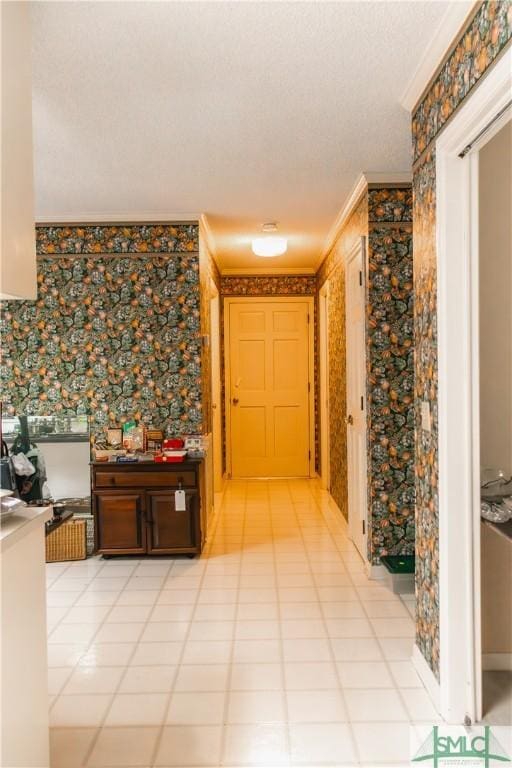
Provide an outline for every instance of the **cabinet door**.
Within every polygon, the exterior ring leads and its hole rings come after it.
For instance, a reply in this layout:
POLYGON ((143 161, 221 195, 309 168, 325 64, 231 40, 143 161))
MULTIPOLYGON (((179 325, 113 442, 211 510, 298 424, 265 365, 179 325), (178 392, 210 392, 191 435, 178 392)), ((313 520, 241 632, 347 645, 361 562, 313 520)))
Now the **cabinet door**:
POLYGON ((142 493, 106 493, 95 493, 97 547, 99 552, 121 554, 144 553, 146 549, 146 526, 143 518, 144 504, 144 497, 142 493))
POLYGON ((185 491, 186 511, 177 511, 175 507, 175 492, 148 492, 148 552, 175 553, 184 552, 191 553, 200 552, 201 533, 200 529, 198 495, 196 491, 185 491))

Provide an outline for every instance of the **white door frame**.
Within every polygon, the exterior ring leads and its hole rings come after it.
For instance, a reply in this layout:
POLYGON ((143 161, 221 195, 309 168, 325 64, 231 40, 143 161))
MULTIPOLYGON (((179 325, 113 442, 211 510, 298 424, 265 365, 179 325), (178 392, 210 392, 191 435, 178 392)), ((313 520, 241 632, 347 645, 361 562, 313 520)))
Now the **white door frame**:
MULTIPOLYGON (((468 716, 474 723, 481 715, 480 535, 479 381, 478 296, 478 154, 474 152, 461 159, 459 154, 509 101, 512 87, 512 49, 509 48, 463 105, 436 142, 436 179, 437 193, 436 236, 438 291, 438 363, 439 385, 438 405, 439 449, 439 574, 440 614, 440 668, 439 705, 442 716, 449 722, 460 723, 468 716)), ((506 117, 482 138, 481 147, 506 121, 506 117)))
POLYGON ((315 415, 314 402, 315 382, 314 359, 314 296, 295 296, 249 297, 243 296, 241 297, 228 297, 224 299, 224 349, 225 371, 225 406, 226 440, 226 469, 228 476, 232 477, 231 411, 230 356, 230 308, 231 304, 248 303, 306 303, 308 307, 309 320, 308 327, 308 367, 310 388, 309 393, 309 476, 313 478, 316 474, 315 469, 315 415))
MULTIPOLYGON (((364 471, 362 475, 364 479, 364 490, 363 497, 365 501, 363 518, 356 517, 350 512, 353 507, 351 489, 350 466, 347 465, 348 471, 348 526, 350 538, 354 541, 357 537, 356 525, 364 521, 363 546, 363 551, 359 553, 367 565, 368 560, 368 494, 367 471, 367 454, 365 450, 364 459, 364 471)), ((349 264, 359 256, 361 256, 362 288, 361 293, 363 304, 363 317, 366 317, 365 304, 365 292, 367 268, 366 263, 366 238, 362 235, 355 242, 346 256, 345 261, 345 277, 347 273, 349 264)), ((365 371, 366 369, 366 328, 364 328, 364 337, 363 348, 358 351, 363 358, 365 371)), ((361 395, 364 399, 364 410, 366 429, 366 446, 368 443, 368 432, 366 420, 367 410, 367 399, 366 390, 361 395)), ((347 345, 346 355, 347 377, 347 399, 348 397, 348 368, 352 363, 347 345)), ((347 412, 346 436, 347 444, 347 451, 349 442, 348 431, 348 409, 347 412)), ((347 318, 348 303, 345 298, 345 317, 347 318)))
POLYGON ((319 314, 319 372, 320 422, 320 467, 321 485, 325 490, 330 491, 330 443, 329 400, 329 325, 328 321, 329 301, 329 283, 327 279, 320 289, 318 306, 319 314))
POLYGON ((222 428, 221 405, 222 394, 221 390, 220 339, 220 299, 219 292, 213 280, 210 280, 210 348, 211 372, 212 440, 213 470, 213 483, 214 493, 222 493, 223 485, 222 456, 222 428))

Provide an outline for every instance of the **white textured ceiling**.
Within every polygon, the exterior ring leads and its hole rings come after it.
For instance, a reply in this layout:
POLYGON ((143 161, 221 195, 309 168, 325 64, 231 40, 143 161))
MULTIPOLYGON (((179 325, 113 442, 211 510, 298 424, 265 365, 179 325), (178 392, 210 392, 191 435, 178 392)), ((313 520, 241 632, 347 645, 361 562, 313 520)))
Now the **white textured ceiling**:
POLYGON ((38 219, 109 217, 113 220, 148 215, 205 213, 212 231, 218 260, 224 268, 275 267, 312 267, 318 263, 329 229, 361 171, 405 171, 410 169, 410 117, 398 102, 423 52, 439 26, 448 2, 36 2, 32 5, 34 45, 34 115, 36 210, 38 219), (279 233, 289 237, 288 255, 267 261, 251 255, 249 241, 267 220, 279 222, 279 233))

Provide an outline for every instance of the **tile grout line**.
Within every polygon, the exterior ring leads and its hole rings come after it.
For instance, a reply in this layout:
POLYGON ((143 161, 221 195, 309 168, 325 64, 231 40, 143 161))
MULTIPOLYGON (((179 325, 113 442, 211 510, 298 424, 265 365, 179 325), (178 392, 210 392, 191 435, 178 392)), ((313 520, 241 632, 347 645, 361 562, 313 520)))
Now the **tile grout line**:
MULTIPOLYGON (((352 747, 356 760, 354 765, 362 766, 363 765, 354 731, 346 698, 345 693, 340 676, 336 657, 333 650, 332 639, 329 632, 317 587, 311 567, 310 557, 308 552, 308 561, 315 590, 319 604, 330 653, 332 663, 334 667, 339 689, 347 719, 347 726, 350 734, 352 747)), ((318 510, 323 518, 322 510, 317 500, 310 490, 310 493, 318 510)), ((345 571, 345 564, 341 552, 338 554, 345 571)), ((335 545, 336 542, 326 522, 329 533, 335 545)))
MULTIPOLYGON (((358 755, 357 745, 349 718, 349 713, 340 679, 339 680, 338 670, 332 647, 323 612, 320 597, 315 579, 314 572, 311 566, 311 560, 309 551, 306 544, 302 523, 296 514, 298 527, 306 555, 310 576, 316 596, 316 601, 318 604, 322 617, 322 621, 329 650, 330 659, 335 671, 336 676, 338 683, 338 688, 346 715, 347 719, 346 723, 350 737, 352 748, 356 757, 356 765, 361 765, 358 755)), ((308 487, 308 494, 313 501, 317 511, 320 511, 316 499, 312 493, 310 487, 308 487)), ((295 513, 296 502, 291 493, 292 505, 295 513)))
MULTIPOLYGON (((177 661, 166 707, 164 712, 162 724, 160 725, 153 749, 152 756, 149 765, 152 767, 156 765, 156 762, 166 726, 173 694, 177 679, 182 663, 193 620, 207 569, 207 561, 205 567, 202 571, 199 586, 196 592, 191 618, 188 623, 188 629, 182 643, 182 647, 177 661)), ((205 560, 210 551, 211 546, 207 546, 205 554, 205 560)), ((218 522, 215 523, 215 530, 212 536, 214 538, 218 522)), ((202 552, 198 561, 200 562, 203 556, 202 552)))
MULTIPOLYGON (((415 724, 402 694, 402 689, 418 690, 423 687, 400 686, 391 670, 392 659, 385 656, 384 642, 395 638, 380 637, 373 624, 373 619, 378 617, 371 617, 369 603, 379 603, 379 600, 364 599, 359 593, 362 583, 356 562, 349 553, 349 559, 345 564, 344 553, 351 552, 350 546, 344 547, 344 541, 338 541, 340 536, 345 540, 347 536, 346 527, 337 524, 337 521, 331 519, 330 510, 325 511, 317 489, 311 485, 307 486, 307 494, 311 507, 303 497, 306 486, 302 487, 294 494, 291 488, 291 482, 286 481, 286 502, 284 506, 288 506, 288 521, 290 509, 293 515, 292 525, 288 526, 288 538, 296 531, 302 541, 302 550, 294 550, 293 541, 288 547, 286 542, 287 536, 286 516, 281 497, 275 502, 276 513, 271 502, 272 490, 269 482, 265 483, 266 502, 258 498, 251 502, 250 516, 247 510, 248 500, 247 482, 244 487, 244 509, 241 535, 225 533, 223 532, 238 530, 238 525, 224 527, 226 520, 226 512, 223 499, 221 512, 214 519, 214 533, 208 543, 203 554, 206 564, 201 573, 198 584, 191 591, 195 592, 191 613, 187 619, 188 629, 182 643, 180 658, 174 665, 173 683, 167 692, 168 696, 166 711, 163 722, 154 726, 159 731, 153 749, 153 759, 156 760, 166 725, 171 725, 166 723, 179 671, 190 665, 183 663, 184 653, 198 609, 200 593, 207 588, 209 566, 215 557, 219 557, 218 568, 211 575, 221 582, 219 586, 215 586, 214 589, 232 591, 238 595, 234 603, 206 603, 210 607, 229 605, 235 605, 233 617, 228 621, 233 622, 233 632, 231 639, 230 660, 227 665, 229 683, 226 683, 226 697, 224 703, 224 714, 221 731, 221 751, 220 761, 222 765, 226 742, 226 731, 228 724, 230 699, 234 689, 232 687, 235 647, 238 621, 242 621, 240 614, 242 604, 239 599, 244 576, 244 563, 249 572, 245 576, 250 577, 245 589, 252 590, 257 582, 258 573, 265 574, 265 565, 270 568, 270 559, 266 558, 267 547, 269 532, 271 536, 271 562, 273 563, 276 597, 281 669, 281 695, 286 717, 285 724, 285 733, 287 737, 287 747, 291 763, 291 741, 287 691, 285 686, 284 631, 283 625, 286 621, 283 617, 278 575, 281 571, 278 567, 279 548, 283 545, 283 564, 288 564, 289 568, 281 572, 290 575, 309 572, 317 598, 315 602, 309 598, 302 601, 318 606, 328 645, 330 649, 330 657, 334 658, 333 646, 334 638, 328 630, 327 623, 329 618, 324 607, 324 600, 320 598, 320 587, 330 588, 334 594, 330 597, 327 592, 322 592, 326 602, 336 602, 335 592, 337 585, 329 583, 329 578, 323 584, 320 577, 324 573, 323 569, 318 570, 312 566, 313 561, 321 560, 323 550, 328 554, 327 562, 340 563, 348 583, 354 590, 355 600, 342 600, 343 603, 358 605, 369 624, 369 635, 378 645, 381 657, 381 662, 388 673, 391 683, 382 690, 396 690, 404 711, 408 717, 408 725, 415 724), (266 506, 265 525, 257 525, 258 504, 266 506), (222 576, 231 577, 236 575, 237 589, 222 585, 222 576), (333 545, 332 553, 336 552, 336 561, 330 554, 331 550, 329 544, 333 545), (294 563, 301 563, 299 570, 294 571, 294 563), (241 551, 240 559, 236 559, 236 551, 241 551), (316 525, 319 519, 323 525, 316 525), (300 557, 303 551, 304 563, 300 557), (222 567, 224 561, 226 573, 222 567), (213 559, 207 560, 209 554, 213 559), (254 579, 254 586, 250 581, 254 579), (321 527, 327 530, 322 532, 321 527)), ((137 668, 131 662, 142 641, 143 634, 149 623, 157 624, 161 622, 151 622, 162 594, 166 592, 170 594, 172 590, 164 588, 169 586, 169 578, 177 562, 172 560, 149 608, 148 617, 142 622, 143 626, 126 663, 122 667, 122 672, 115 690, 111 695, 111 700, 100 726, 74 726, 77 730, 92 728, 95 732, 85 756, 89 760, 96 745, 114 701, 130 669, 137 668)), ((102 627, 106 625, 116 607, 121 607, 119 602, 127 591, 126 586, 136 574, 143 575, 144 568, 139 560, 112 604, 106 607, 107 611, 90 640, 75 664, 69 667, 69 673, 52 703, 52 707, 59 698, 74 672, 80 665, 80 661, 89 651, 102 627)), ((371 727, 372 722, 365 719, 350 720, 349 714, 336 660, 334 659, 335 671, 341 696, 347 713, 347 726, 356 747, 355 754, 359 753, 352 726, 354 724, 365 723, 371 727)), ((65 612, 52 630, 53 633, 64 621, 76 604, 89 589, 92 583, 98 578, 105 566, 101 566, 81 591, 77 592, 72 604, 66 607, 65 612)), ((243 604, 250 615, 242 620, 248 623, 266 620, 252 612, 249 606, 269 605, 264 601, 257 600, 254 593, 254 600, 243 604)), ((227 621, 229 620, 216 618, 212 616, 196 620, 206 623, 227 621)), ((50 590, 60 578, 66 578, 66 574, 73 566, 68 566, 49 586, 50 590)), ((309 631, 304 630, 296 639, 313 639, 309 631)), ((206 719, 200 723, 176 723, 176 725, 213 725, 213 723, 206 723, 206 719)), ((152 726, 140 724, 127 726, 121 725, 113 727, 147 728, 152 726)), ((187 603, 161 603, 169 607, 187 604, 187 603)), ((290 620, 304 623, 306 619, 301 619, 290 615, 290 620)), ((148 645, 160 643, 159 639, 145 641, 148 645)), ((292 605, 298 598, 290 594, 289 600, 292 605)), ((249 691, 255 688, 243 687, 235 691, 249 691)), ((405 725, 407 721, 395 721, 390 722, 396 725, 401 724, 405 725)), ((367 687, 349 686, 357 690, 367 690, 367 687)), ((335 725, 341 721, 326 721, 322 723, 335 725)), ((312 724, 310 720, 301 720, 296 723, 312 724)), ((121 624, 130 624, 139 622, 122 621, 121 624)), ((219 661, 210 661, 209 665, 217 665, 219 661)), ((368 580, 363 586, 371 586, 372 582, 368 580)), ((255 665, 269 662, 250 662, 255 665)), ((56 726, 57 728, 65 730, 66 726, 56 726)), ((314 686, 310 685, 306 690, 313 690, 314 686)), ((327 576, 331 572, 327 568, 327 576)), ((193 693, 200 694, 196 689, 193 693)), ((293 588, 292 578, 290 588, 293 588)), ((379 723, 386 722, 379 719, 379 723)), ((418 719, 418 723, 425 722, 418 719)), ((115 574, 110 575, 115 579, 115 574)), ((274 633, 269 632, 269 637, 274 633)), ((58 646, 59 642, 52 645, 58 646)), ((143 606, 148 607, 147 603, 143 606)))
MULTIPOLYGON (((288 695, 286 685, 285 665, 281 605, 277 564, 277 557, 274 530, 275 532, 274 518, 272 512, 270 488, 267 484, 267 495, 270 514, 270 521, 272 540, 273 560, 274 572, 276 581, 277 599, 277 606, 279 633, 279 642, 281 665, 281 680, 282 690, 281 694, 284 707, 286 740, 288 756, 288 763, 292 765, 292 747, 288 701, 288 695)), ((291 502, 288 485, 286 489, 291 502)))
MULTIPOLYGON (((128 657, 127 662, 112 695, 103 717, 101 723, 97 728, 96 732, 85 754, 82 765, 87 767, 87 765, 101 734, 102 730, 106 727, 105 723, 111 711, 115 699, 119 692, 120 688, 130 666, 130 662, 134 657, 140 642, 140 638, 144 630, 141 630, 138 640, 134 642, 132 650, 128 657)), ((137 570, 141 562, 139 562, 121 590, 115 602, 110 608, 107 617, 117 605, 122 593, 126 589, 126 585, 130 579, 137 570)), ((163 584, 168 576, 174 564, 173 562, 168 569, 166 576, 161 584, 163 584)), ((95 633, 94 637, 89 647, 94 643, 94 638, 98 635, 95 633)), ((160 588, 159 594, 162 590, 160 588)))
POLYGON ((376 632, 366 607, 365 602, 361 600, 357 587, 352 578, 352 573, 347 571, 353 587, 358 597, 358 601, 365 615, 369 625, 371 633, 371 637, 377 642, 383 661, 384 665, 389 676, 393 683, 393 687, 382 689, 385 690, 395 690, 402 706, 407 717, 407 721, 394 721, 397 722, 407 722, 410 728, 414 725, 405 699, 402 693, 400 686, 397 685, 382 644, 379 637, 376 632))
MULTIPOLYGON (((70 670, 69 674, 59 690, 58 694, 54 696, 51 706, 49 708, 49 713, 52 711, 61 695, 67 695, 63 693, 64 689, 69 682, 79 663, 80 659, 87 653, 94 642, 94 639, 106 620, 107 613, 104 619, 98 625, 90 640, 88 641, 86 650, 81 654, 77 662, 69 668, 70 670)), ((76 604, 89 589, 92 583, 97 576, 104 568, 104 563, 96 574, 90 579, 89 583, 85 586, 81 592, 78 592, 74 602, 68 609, 47 637, 47 645, 52 645, 56 646, 61 645, 58 643, 51 643, 50 640, 52 633, 63 624, 65 619, 74 608, 79 607, 76 604)), ((69 565, 61 575, 62 576, 74 566, 69 565)), ((121 594, 122 590, 118 593, 121 594)))
POLYGON ((237 585, 236 589, 237 595, 237 600, 234 614, 232 643, 228 665, 226 684, 226 689, 223 712, 223 716, 219 749, 219 756, 218 760, 219 766, 225 765, 225 759, 229 709, 231 701, 231 686, 235 648, 235 644, 236 630, 240 605, 239 601, 243 556, 243 541, 246 527, 247 517, 247 485, 245 482, 244 486, 242 528, 241 534, 242 538, 242 551, 238 566, 237 585))

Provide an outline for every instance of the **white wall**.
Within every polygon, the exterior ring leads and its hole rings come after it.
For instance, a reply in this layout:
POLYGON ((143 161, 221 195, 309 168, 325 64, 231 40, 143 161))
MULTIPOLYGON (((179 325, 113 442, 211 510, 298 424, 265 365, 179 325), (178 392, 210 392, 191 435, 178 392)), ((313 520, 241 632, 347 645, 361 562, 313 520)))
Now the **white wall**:
POLYGON ((0 297, 33 299, 37 297, 34 218, 31 65, 30 2, 0 2, 1 39, 1 182, 0 297))
POLYGON ((500 468, 512 473, 512 122, 508 122, 480 151, 480 179, 479 197, 480 215, 480 343, 481 467, 500 468))
POLYGON ((90 495, 90 470, 89 466, 90 456, 90 447, 88 442, 66 443, 48 443, 38 443, 38 448, 43 454, 45 461, 49 488, 54 499, 69 497, 82 497, 90 495))

